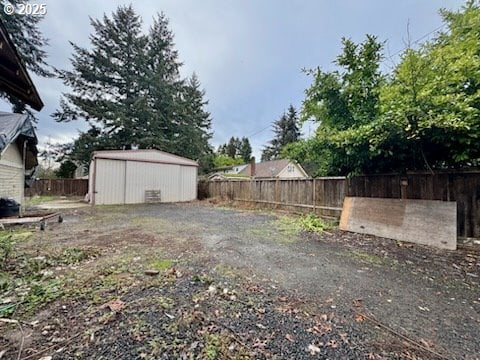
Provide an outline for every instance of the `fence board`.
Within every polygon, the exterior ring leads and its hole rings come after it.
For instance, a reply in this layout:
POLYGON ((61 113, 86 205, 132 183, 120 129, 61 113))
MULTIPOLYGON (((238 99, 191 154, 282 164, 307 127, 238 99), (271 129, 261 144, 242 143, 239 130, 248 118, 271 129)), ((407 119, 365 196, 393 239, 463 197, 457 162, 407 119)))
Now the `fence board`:
POLYGON ((41 179, 33 182, 31 187, 25 189, 25 196, 33 196, 37 195, 46 196, 85 196, 88 192, 88 179, 41 179))
MULTIPOLYGON (((410 173, 405 176, 408 183, 406 187, 406 199, 412 199, 457 201, 457 235, 460 237, 469 237, 480 238, 480 172, 453 172, 451 173, 426 174, 424 173, 410 173)), ((362 197, 400 198, 401 179, 402 177, 396 174, 390 175, 378 175, 358 176, 348 180, 348 195, 362 197)))
POLYGON ((208 183, 209 196, 231 200, 249 202, 286 210, 293 210, 301 212, 314 212, 321 216, 339 218, 345 193, 345 178, 341 177, 334 178, 300 179, 265 179, 243 180, 228 180, 212 181, 208 183), (313 193, 314 187, 315 180, 315 197, 313 193))

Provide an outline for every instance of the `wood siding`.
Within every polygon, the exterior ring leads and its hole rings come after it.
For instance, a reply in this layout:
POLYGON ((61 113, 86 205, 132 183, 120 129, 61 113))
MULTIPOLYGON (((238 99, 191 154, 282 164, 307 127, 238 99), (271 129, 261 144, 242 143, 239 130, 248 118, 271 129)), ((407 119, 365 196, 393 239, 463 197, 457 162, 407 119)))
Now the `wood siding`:
POLYGON ((22 155, 18 147, 15 143, 10 145, 2 152, 0 159, 0 197, 10 197, 15 199, 19 203, 23 204, 24 188, 24 170, 23 166, 22 155))

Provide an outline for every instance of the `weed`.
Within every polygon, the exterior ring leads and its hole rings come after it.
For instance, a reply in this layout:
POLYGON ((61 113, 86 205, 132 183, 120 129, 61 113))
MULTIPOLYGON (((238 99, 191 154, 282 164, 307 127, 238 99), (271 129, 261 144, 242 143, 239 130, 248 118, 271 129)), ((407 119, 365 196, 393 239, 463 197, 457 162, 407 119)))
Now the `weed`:
POLYGON ((90 256, 89 252, 85 250, 77 248, 68 248, 63 251, 62 256, 63 263, 68 264, 75 264, 80 262, 89 258, 90 256))
POLYGON ((193 281, 198 282, 199 282, 203 285, 209 286, 210 285, 213 283, 213 279, 207 275, 206 274, 202 274, 200 275, 194 275, 193 277, 193 281))
POLYGON ((365 252, 355 250, 355 251, 350 252, 350 256, 359 260, 365 263, 373 265, 382 265, 388 262, 388 260, 373 254, 369 254, 365 252))
POLYGON ((216 335, 207 334, 206 337, 206 342, 204 350, 205 358, 209 360, 213 360, 217 359, 220 353, 220 340, 218 336, 216 335))
POLYGON ((7 304, 3 305, 0 305, 0 317, 7 317, 13 314, 14 311, 17 305, 18 304, 7 304))
POLYGON ((295 217, 283 216, 277 220, 277 225, 282 232, 289 234, 295 234, 299 232, 304 231, 316 233, 320 233, 334 228, 334 224, 330 222, 324 220, 320 218, 313 214, 309 214, 307 215, 303 215, 299 217, 295 217))
POLYGON ((56 200, 60 199, 60 197, 56 196, 38 196, 39 195, 36 196, 25 198, 26 207, 34 206, 37 205, 56 200))
POLYGON ((0 234, 0 269, 6 269, 14 250, 14 242, 12 234, 8 233, 4 233, 0 234))
POLYGON ((61 279, 55 279, 48 282, 33 281, 30 285, 30 290, 24 299, 23 303, 25 312, 30 312, 40 305, 47 303, 59 298, 63 295, 63 291, 61 290, 62 284, 61 279))
POLYGON ((150 268, 160 271, 162 271, 171 268, 173 264, 173 261, 169 259, 158 259, 160 260, 156 260, 151 263, 150 264, 150 268))
POLYGON ((333 228, 333 224, 330 223, 312 214, 308 214, 308 215, 301 216, 298 220, 300 226, 303 230, 316 233, 321 233, 321 232, 329 230, 333 228))

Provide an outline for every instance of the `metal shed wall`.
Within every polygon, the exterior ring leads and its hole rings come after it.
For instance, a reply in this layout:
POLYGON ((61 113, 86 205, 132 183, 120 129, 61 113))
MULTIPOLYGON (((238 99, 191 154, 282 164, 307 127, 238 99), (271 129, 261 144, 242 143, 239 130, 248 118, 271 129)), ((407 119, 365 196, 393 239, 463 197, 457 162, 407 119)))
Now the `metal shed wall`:
POLYGON ((190 201, 196 199, 197 193, 197 167, 191 166, 124 160, 102 159, 96 158, 93 168, 96 175, 90 177, 95 184, 94 204, 128 204, 141 203, 145 202, 145 190, 161 190, 161 202, 173 202, 190 201))

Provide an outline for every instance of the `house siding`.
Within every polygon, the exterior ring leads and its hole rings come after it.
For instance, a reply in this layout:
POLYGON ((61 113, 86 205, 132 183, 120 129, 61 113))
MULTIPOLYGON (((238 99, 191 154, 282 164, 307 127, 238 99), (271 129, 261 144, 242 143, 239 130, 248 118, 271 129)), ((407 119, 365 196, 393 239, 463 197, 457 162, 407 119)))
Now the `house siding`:
POLYGON ((303 178, 307 177, 305 175, 298 166, 298 165, 293 163, 289 163, 277 176, 279 178, 303 178), (288 171, 288 166, 293 166, 293 171, 288 171))
POLYGON ((0 157, 0 197, 10 197, 14 199, 19 203, 23 203, 24 191, 24 173, 22 155, 17 145, 15 144, 11 144, 3 151, 0 157))

